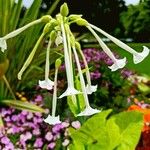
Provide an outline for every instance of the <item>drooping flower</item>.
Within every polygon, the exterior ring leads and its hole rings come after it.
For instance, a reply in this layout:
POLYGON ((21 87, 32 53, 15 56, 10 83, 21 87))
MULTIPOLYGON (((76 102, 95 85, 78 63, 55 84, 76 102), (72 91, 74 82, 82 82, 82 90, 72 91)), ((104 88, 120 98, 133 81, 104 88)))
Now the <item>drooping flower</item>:
POLYGON ((55 63, 55 71, 54 86, 53 96, 52 105, 52 117, 51 115, 47 115, 49 116, 45 119, 44 120, 45 122, 51 124, 49 125, 54 125, 62 122, 60 121, 59 116, 55 116, 56 112, 57 100, 57 80, 58 70, 61 65, 61 60, 59 59, 57 59, 55 63))
POLYGON ((58 32, 57 34, 57 38, 56 36, 55 42, 56 46, 60 45, 63 41, 61 34, 61 32, 58 32))
POLYGON ((87 92, 84 79, 81 68, 79 60, 75 47, 74 46, 72 47, 76 62, 79 74, 80 79, 81 87, 83 93, 85 104, 85 108, 82 112, 77 115, 78 116, 89 116, 100 112, 100 110, 95 109, 91 108, 89 102, 87 94, 87 92))
POLYGON ((95 26, 96 25, 89 24, 89 26, 96 30, 105 36, 112 41, 117 45, 130 53, 133 54, 133 62, 136 64, 141 62, 142 61, 149 55, 150 51, 146 46, 143 46, 143 50, 142 52, 138 52, 133 49, 118 39, 112 36, 101 29, 95 26))
POLYGON ((74 88, 74 85, 72 77, 73 77, 72 66, 69 64, 72 64, 70 56, 68 52, 68 48, 66 39, 66 35, 63 22, 61 24, 62 36, 63 38, 64 52, 65 65, 66 69, 67 80, 68 86, 66 90, 59 98, 62 98, 66 96, 79 94, 82 92, 80 92, 74 88))
POLYGON ((42 88, 46 88, 44 89, 51 90, 53 88, 54 82, 49 79, 49 65, 50 67, 49 62, 49 56, 51 44, 51 40, 49 40, 49 41, 46 53, 46 57, 45 72, 45 80, 44 81, 40 81, 39 79, 39 86, 42 88))
POLYGON ((97 85, 91 85, 91 79, 88 65, 85 57, 81 49, 80 44, 76 42, 76 45, 77 49, 79 52, 83 60, 85 67, 87 81, 88 83, 86 87, 87 93, 88 94, 93 94, 91 93, 96 92, 97 88, 97 85))
POLYGON ((110 71, 115 71, 119 69, 124 67, 126 64, 126 58, 120 59, 116 59, 112 52, 111 51, 107 46, 96 33, 90 26, 87 26, 87 27, 90 31, 95 37, 99 43, 103 50, 112 60, 114 64, 111 66, 108 67, 112 70, 110 71))
POLYGON ((49 123, 47 124, 53 125, 61 123, 60 118, 59 116, 54 116, 48 115, 48 116, 45 120, 44 118, 44 122, 49 123))
POLYGON ((11 32, 3 37, 0 38, 0 47, 2 52, 3 52, 7 49, 7 45, 6 40, 10 39, 11 38, 16 36, 27 29, 28 28, 34 25, 42 22, 42 18, 39 19, 34 21, 16 30, 11 32))

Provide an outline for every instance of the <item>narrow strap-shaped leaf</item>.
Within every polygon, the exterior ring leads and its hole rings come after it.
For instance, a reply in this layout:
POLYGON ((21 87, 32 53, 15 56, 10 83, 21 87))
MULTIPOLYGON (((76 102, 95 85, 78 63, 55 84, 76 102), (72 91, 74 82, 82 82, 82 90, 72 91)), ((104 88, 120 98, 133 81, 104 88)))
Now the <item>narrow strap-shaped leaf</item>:
POLYGON ((44 109, 34 104, 27 102, 23 102, 19 100, 3 100, 0 102, 11 107, 13 107, 20 110, 26 110, 32 112, 39 112, 43 113, 46 111, 44 109))

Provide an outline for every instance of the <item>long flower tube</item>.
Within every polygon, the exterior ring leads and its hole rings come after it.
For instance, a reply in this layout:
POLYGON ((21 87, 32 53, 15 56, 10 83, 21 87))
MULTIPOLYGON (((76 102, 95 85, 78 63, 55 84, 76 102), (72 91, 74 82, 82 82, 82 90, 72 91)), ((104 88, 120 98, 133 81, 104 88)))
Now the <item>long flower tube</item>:
POLYGON ((139 63, 145 59, 149 54, 150 50, 145 46, 142 47, 144 48, 142 52, 138 52, 133 49, 121 41, 107 33, 101 29, 95 26, 96 25, 89 24, 90 28, 91 27, 102 34, 115 43, 115 44, 124 49, 130 53, 133 54, 133 60, 135 64, 139 63))
POLYGON ((109 68, 112 70, 110 71, 115 71, 119 69, 124 67, 126 64, 126 58, 120 59, 116 59, 112 52, 111 51, 107 46, 96 33, 90 26, 87 26, 87 27, 90 31, 95 37, 99 43, 105 53, 111 58, 114 63, 111 67, 110 65, 109 68))
POLYGON ((25 62, 23 66, 19 72, 18 75, 18 79, 21 80, 22 76, 22 75, 26 69, 30 64, 34 56, 37 49, 43 38, 45 34, 43 33, 42 33, 34 47, 30 54, 25 62))
POLYGON ((88 83, 86 87, 87 93, 87 94, 91 94, 97 90, 97 85, 92 85, 91 83, 91 79, 88 65, 85 57, 80 47, 78 45, 77 49, 79 52, 83 60, 85 67, 86 73, 87 83, 88 83))
POLYGON ((61 98, 62 98, 66 96, 73 95, 81 93, 75 89, 72 83, 72 79, 71 75, 73 75, 69 72, 71 71, 69 70, 71 66, 70 65, 70 61, 68 51, 66 36, 65 30, 63 22, 61 24, 62 36, 63 38, 64 52, 65 65, 66 69, 67 80, 68 86, 65 92, 60 96, 58 97, 61 98))
POLYGON ((85 102, 85 108, 82 112, 77 115, 78 116, 89 116, 100 112, 100 110, 95 109, 91 108, 89 102, 86 89, 85 83, 81 68, 78 56, 76 50, 76 49, 74 46, 72 47, 76 62, 79 74, 80 79, 81 87, 83 94, 85 102))
POLYGON ((30 27, 34 25, 38 24, 42 22, 48 22, 50 20, 50 16, 43 16, 43 17, 30 23, 29 23, 26 25, 16 30, 11 32, 3 37, 0 37, 0 47, 2 52, 3 52, 7 49, 7 45, 6 40, 10 39, 11 38, 16 36, 30 27))
POLYGON ((44 89, 51 90, 53 88, 54 84, 54 82, 49 79, 49 69, 50 71, 49 66, 50 66, 49 59, 50 50, 51 44, 52 43, 51 40, 51 38, 48 43, 47 51, 46 52, 46 57, 45 72, 45 80, 44 81, 40 81, 39 79, 39 86, 42 88, 46 88, 44 89))
POLYGON ((59 116, 55 116, 56 114, 57 100, 57 82, 58 70, 61 64, 61 60, 59 59, 57 59, 55 63, 55 71, 54 86, 53 96, 52 103, 52 115, 47 115, 49 116, 45 119, 44 120, 45 122, 51 125, 53 125, 61 123, 60 118, 59 116))

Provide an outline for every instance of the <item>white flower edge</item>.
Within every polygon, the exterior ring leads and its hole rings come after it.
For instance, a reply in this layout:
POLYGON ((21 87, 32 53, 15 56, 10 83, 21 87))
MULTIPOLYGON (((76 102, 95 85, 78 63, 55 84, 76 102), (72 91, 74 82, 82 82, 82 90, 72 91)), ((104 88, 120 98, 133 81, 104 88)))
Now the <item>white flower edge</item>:
POLYGON ((81 94, 81 92, 72 87, 68 87, 66 91, 61 95, 60 94, 59 99, 63 98, 63 97, 72 95, 81 94))
POLYGON ((51 90, 53 88, 54 84, 54 82, 49 79, 47 80, 42 80, 44 81, 39 80, 39 86, 44 89, 51 90))
POLYGON ((90 116, 97 113, 102 112, 100 110, 91 108, 89 105, 88 107, 87 107, 81 112, 76 116, 90 116))
POLYGON ((2 52, 4 52, 7 48, 7 44, 5 39, 1 38, 0 39, 0 47, 2 52))
POLYGON ((137 64, 141 62, 149 55, 150 49, 148 47, 144 46, 143 47, 143 51, 142 52, 133 54, 133 58, 134 64, 137 64))
POLYGON ((97 88, 97 85, 91 85, 87 84, 86 89, 87 94, 93 94, 91 93, 96 92, 97 88))
POLYGON ((111 66, 108 67, 112 70, 110 71, 115 71, 122 68, 126 65, 126 57, 122 59, 117 59, 115 63, 114 61, 114 64, 111 66))
POLYGON ((54 116, 48 115, 48 116, 45 120, 44 118, 44 122, 45 122, 51 125, 55 125, 61 123, 60 118, 59 116, 54 116))

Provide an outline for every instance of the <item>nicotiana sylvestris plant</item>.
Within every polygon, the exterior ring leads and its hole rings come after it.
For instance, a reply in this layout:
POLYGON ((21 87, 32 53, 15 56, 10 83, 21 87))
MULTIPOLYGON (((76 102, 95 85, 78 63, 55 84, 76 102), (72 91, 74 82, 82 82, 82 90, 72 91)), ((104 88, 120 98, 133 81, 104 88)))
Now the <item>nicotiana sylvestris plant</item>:
POLYGON ((20 70, 18 74, 18 78, 20 81, 24 72, 30 64, 34 56, 39 45, 43 38, 47 38, 49 42, 48 43, 46 54, 45 73, 45 80, 39 80, 39 87, 49 90, 53 89, 52 112, 53 113, 43 120, 48 123, 53 125, 61 122, 59 116, 56 116, 57 92, 57 76, 59 67, 61 63, 61 58, 56 60, 55 67, 55 77, 54 82, 50 80, 49 75, 50 68, 49 63, 49 56, 51 52, 51 48, 52 44, 59 45, 63 45, 64 61, 66 70, 67 82, 67 87, 64 91, 59 97, 60 99, 66 96, 74 96, 78 94, 82 94, 84 98, 85 106, 84 110, 83 110, 76 116, 89 116, 100 112, 100 110, 92 108, 89 103, 88 94, 91 94, 97 90, 97 85, 92 85, 88 65, 79 43, 76 40, 73 34, 70 29, 70 25, 74 23, 80 26, 84 26, 91 32, 98 42, 102 49, 110 58, 113 62, 112 66, 107 66, 112 70, 110 71, 115 71, 124 67, 127 62, 125 57, 121 59, 117 59, 111 51, 98 35, 96 31, 100 33, 105 36, 117 45, 123 49, 127 51, 133 55, 133 61, 135 64, 139 63, 143 60, 148 56, 150 50, 145 46, 142 52, 138 52, 133 49, 121 41, 107 33, 101 29, 92 24, 88 23, 89 22, 82 18, 82 15, 78 15, 74 14, 68 16, 69 12, 68 6, 65 2, 60 8, 60 13, 54 18, 48 15, 44 16, 43 17, 28 24, 0 38, 0 45, 1 51, 5 53, 5 51, 7 48, 7 40, 16 36, 22 32, 30 27, 40 23, 45 23, 44 29, 28 57, 23 66, 20 70), (73 58, 75 58, 77 68, 77 72, 81 86, 81 90, 80 91, 75 88, 75 80, 74 82, 75 76, 74 72, 75 67, 73 67, 73 58), (80 65, 79 55, 80 55, 85 67, 85 76, 83 76, 83 72, 80 65))

